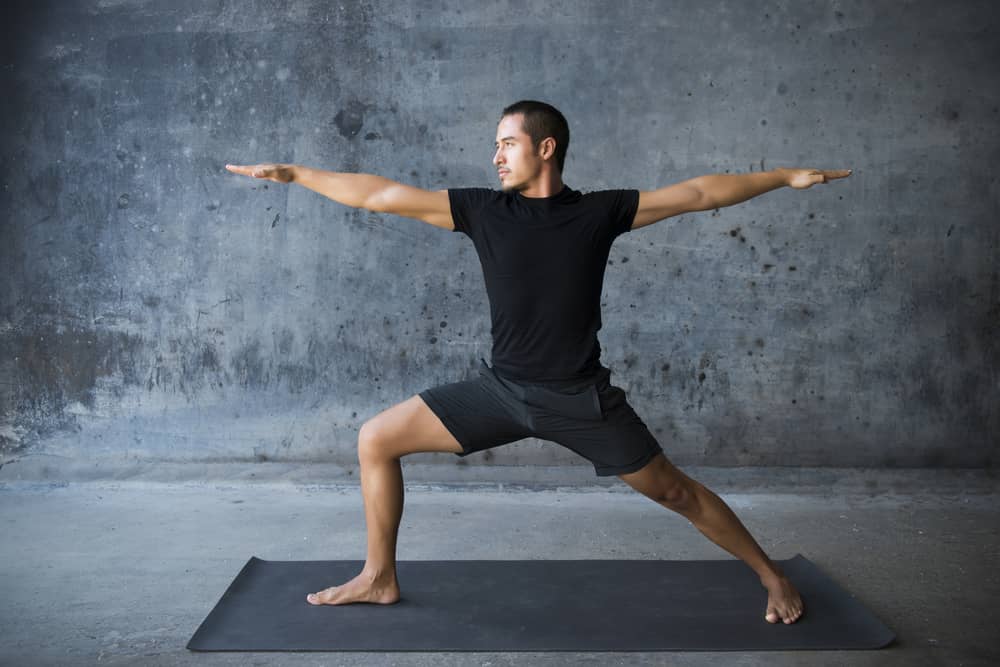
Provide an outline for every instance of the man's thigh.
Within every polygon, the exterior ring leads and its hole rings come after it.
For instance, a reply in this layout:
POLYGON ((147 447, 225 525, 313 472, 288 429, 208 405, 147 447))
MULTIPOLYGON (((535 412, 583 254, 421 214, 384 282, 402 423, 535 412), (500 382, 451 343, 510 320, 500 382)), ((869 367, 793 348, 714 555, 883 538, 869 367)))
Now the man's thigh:
POLYGON ((464 456, 529 437, 533 434, 524 422, 523 411, 511 398, 500 393, 481 376, 475 379, 440 385, 420 392, 419 396, 460 444, 463 450, 458 456, 464 456))

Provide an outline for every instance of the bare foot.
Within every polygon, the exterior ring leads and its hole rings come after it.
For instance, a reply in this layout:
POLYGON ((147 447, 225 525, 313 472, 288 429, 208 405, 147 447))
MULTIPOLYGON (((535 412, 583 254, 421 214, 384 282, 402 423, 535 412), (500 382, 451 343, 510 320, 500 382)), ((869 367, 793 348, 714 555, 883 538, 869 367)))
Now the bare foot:
POLYGON ((393 604, 399 600, 400 593, 398 584, 393 576, 383 578, 372 576, 364 572, 342 585, 325 589, 325 590, 307 595, 307 600, 310 604, 317 605, 329 604, 336 605, 358 603, 393 604))
POLYGON ((765 618, 769 623, 777 623, 782 620, 785 624, 791 624, 795 622, 802 616, 804 608, 800 595, 788 579, 782 575, 779 575, 768 581, 762 580, 762 584, 768 591, 768 600, 765 618))

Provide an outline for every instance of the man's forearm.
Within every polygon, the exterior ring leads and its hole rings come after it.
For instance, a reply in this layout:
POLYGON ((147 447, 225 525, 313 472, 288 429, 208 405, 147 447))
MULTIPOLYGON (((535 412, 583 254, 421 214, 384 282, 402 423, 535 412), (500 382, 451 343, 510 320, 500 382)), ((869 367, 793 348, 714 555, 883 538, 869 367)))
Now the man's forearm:
POLYGON ((700 189, 709 205, 705 206, 705 210, 725 207, 739 203, 783 186, 788 185, 788 176, 782 168, 768 171, 743 174, 711 174, 692 179, 691 183, 700 189))
POLYGON ((347 206, 359 208, 371 208, 372 197, 385 188, 396 184, 393 180, 376 175, 336 172, 295 165, 292 168, 292 181, 347 206))

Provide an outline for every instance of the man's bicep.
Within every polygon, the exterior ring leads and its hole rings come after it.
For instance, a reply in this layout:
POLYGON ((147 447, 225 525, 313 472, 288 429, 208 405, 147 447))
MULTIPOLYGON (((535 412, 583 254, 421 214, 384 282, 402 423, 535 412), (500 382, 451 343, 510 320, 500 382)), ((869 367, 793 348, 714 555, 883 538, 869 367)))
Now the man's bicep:
POLYGON ((372 210, 390 213, 419 220, 449 230, 455 229, 447 190, 431 191, 403 184, 396 183, 380 192, 372 202, 372 210))
POLYGON ((639 199, 637 211, 631 229, 633 230, 673 216, 695 211, 705 210, 708 204, 701 190, 689 180, 652 191, 643 191, 639 193, 639 199))
POLYGON ((431 203, 429 212, 420 218, 423 221, 436 226, 453 231, 455 227, 451 207, 448 190, 428 191, 431 196, 431 203))

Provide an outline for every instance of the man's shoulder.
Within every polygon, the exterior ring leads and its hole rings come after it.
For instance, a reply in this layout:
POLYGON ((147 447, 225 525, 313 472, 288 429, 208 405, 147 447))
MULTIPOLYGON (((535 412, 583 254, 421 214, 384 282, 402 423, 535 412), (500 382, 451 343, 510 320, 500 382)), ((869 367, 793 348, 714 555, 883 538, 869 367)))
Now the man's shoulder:
POLYGON ((631 193, 638 193, 638 190, 633 188, 607 188, 603 189, 597 189, 583 192, 581 196, 585 198, 594 199, 600 199, 613 198, 625 196, 631 196, 631 193))
POLYGON ((502 191, 488 188, 470 187, 462 188, 450 188, 447 190, 449 198, 452 204, 459 203, 468 206, 482 206, 502 200, 508 195, 502 191))
POLYGON ((494 196, 506 194, 503 191, 480 187, 458 187, 456 188, 448 188, 447 191, 450 194, 454 193, 455 194, 469 196, 494 196))
POLYGON ((596 211, 630 209, 638 205, 639 191, 635 189, 628 189, 616 188, 614 189, 602 189, 589 191, 580 195, 579 203, 586 207, 596 211))

